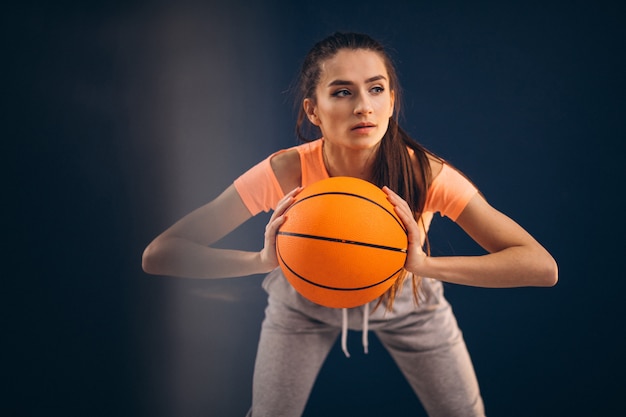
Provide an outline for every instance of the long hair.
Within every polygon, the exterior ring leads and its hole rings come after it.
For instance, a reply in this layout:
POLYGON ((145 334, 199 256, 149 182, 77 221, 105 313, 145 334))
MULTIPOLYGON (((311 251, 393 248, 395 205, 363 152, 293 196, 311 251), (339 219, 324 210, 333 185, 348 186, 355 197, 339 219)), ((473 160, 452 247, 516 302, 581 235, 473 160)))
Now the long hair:
MULTIPOLYGON (((374 160, 373 173, 370 181, 380 187, 386 185, 407 201, 420 225, 424 224, 419 221, 424 210, 428 187, 432 179, 429 157, 438 158, 409 136, 398 124, 400 113, 401 91, 395 66, 382 44, 365 34, 337 32, 314 45, 303 61, 297 85, 297 102, 299 109, 296 125, 296 135, 302 142, 309 142, 319 137, 318 128, 310 123, 302 106, 303 99, 308 98, 316 102, 315 91, 320 79, 322 63, 333 57, 341 50, 366 50, 375 52, 383 59, 389 78, 389 85, 395 96, 394 113, 389 122, 388 128, 381 141, 374 160), (417 170, 412 164, 408 149, 412 149, 417 160, 417 170), (316 130, 316 136, 308 138, 304 131, 316 130)), ((409 274, 413 282, 413 294, 416 304, 419 299, 418 295, 421 284, 421 277, 417 277, 404 270, 390 288, 379 300, 377 307, 384 300, 390 311, 396 295, 409 274)), ((425 235, 426 253, 430 252, 426 230, 421 231, 425 235)))

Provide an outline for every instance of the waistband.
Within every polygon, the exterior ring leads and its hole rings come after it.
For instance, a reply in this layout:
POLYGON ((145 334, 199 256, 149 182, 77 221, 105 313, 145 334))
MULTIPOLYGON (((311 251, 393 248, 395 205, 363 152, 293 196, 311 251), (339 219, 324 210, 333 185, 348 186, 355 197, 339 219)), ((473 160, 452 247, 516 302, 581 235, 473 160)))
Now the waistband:
POLYGON ((415 305, 411 279, 407 279, 396 296, 393 307, 389 312, 386 308, 386 304, 382 303, 374 310, 378 299, 358 307, 341 309, 325 307, 312 302, 300 295, 291 285, 284 276, 279 267, 265 277, 262 286, 270 297, 307 316, 314 320, 332 327, 341 328, 341 347, 346 357, 350 357, 347 345, 348 330, 362 331, 362 343, 364 352, 368 354, 368 335, 370 330, 376 330, 395 324, 400 325, 407 315, 425 313, 440 307, 443 303, 447 304, 443 296, 443 289, 440 281, 428 278, 422 279, 422 288, 419 295, 419 304, 415 305))

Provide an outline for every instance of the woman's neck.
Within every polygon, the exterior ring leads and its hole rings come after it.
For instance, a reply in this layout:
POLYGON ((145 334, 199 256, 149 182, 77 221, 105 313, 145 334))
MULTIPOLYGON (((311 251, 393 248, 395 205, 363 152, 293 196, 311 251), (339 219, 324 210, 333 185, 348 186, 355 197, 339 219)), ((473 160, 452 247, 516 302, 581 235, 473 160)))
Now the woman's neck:
POLYGON ((378 145, 371 148, 359 150, 336 145, 324 140, 322 150, 324 163, 327 171, 330 176, 348 176, 368 180, 372 177, 372 172, 375 155, 378 145))

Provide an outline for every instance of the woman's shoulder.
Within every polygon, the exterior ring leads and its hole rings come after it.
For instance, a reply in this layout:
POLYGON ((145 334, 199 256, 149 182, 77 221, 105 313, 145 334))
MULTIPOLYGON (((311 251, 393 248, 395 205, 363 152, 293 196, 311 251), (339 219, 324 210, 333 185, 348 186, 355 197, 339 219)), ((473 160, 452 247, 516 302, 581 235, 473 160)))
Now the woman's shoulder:
MULTIPOLYGON (((430 171, 431 173, 429 186, 441 172, 444 166, 444 161, 440 158, 436 156, 426 152, 426 157, 430 166, 430 171)), ((412 151, 411 154, 411 159, 415 172, 421 172, 420 160, 412 151)))
POLYGON ((295 148, 291 148, 275 154, 270 158, 270 163, 272 168, 277 175, 280 174, 287 175, 295 173, 296 167, 299 171, 300 165, 300 158, 298 150, 295 148))
POLYGON ((443 169, 444 164, 443 160, 439 158, 429 154, 428 159, 430 164, 431 174, 431 182, 440 174, 443 169))
POLYGON ((281 152, 280 152, 272 156, 270 160, 270 164, 275 176, 279 183, 284 194, 301 185, 301 164, 299 152, 297 148, 291 148, 281 152))

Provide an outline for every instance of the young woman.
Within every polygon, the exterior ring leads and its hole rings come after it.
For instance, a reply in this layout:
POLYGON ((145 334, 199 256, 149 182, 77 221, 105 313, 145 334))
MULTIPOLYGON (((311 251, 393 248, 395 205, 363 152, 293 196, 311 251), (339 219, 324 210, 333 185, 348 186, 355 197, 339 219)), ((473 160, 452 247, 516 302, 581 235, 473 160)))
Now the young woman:
POLYGON ((316 44, 305 58, 300 75, 299 86, 301 108, 297 123, 297 131, 304 144, 275 153, 246 172, 213 201, 187 215, 157 237, 146 249, 143 256, 143 268, 147 273, 198 278, 220 278, 269 273, 262 284, 269 296, 257 354, 253 386, 253 402, 249 417, 298 416, 302 413, 318 372, 340 332, 348 328, 375 332, 406 377, 430 416, 483 416, 484 409, 477 381, 465 344, 450 307, 443 295, 441 282, 486 287, 553 286, 557 281, 557 266, 550 254, 518 224, 489 205, 473 185, 459 172, 412 140, 397 124, 400 90, 394 66, 382 46, 365 34, 337 33, 316 44), (364 306, 343 311, 319 306, 301 297, 288 283, 277 266, 275 235, 285 218, 284 214, 302 187, 331 176, 351 176, 367 180, 383 188, 408 231, 409 247, 404 273, 381 299, 364 306), (435 211, 452 219, 488 253, 480 256, 430 257, 424 250, 429 225, 435 211), (212 244, 258 213, 274 210, 265 230, 264 247, 259 253, 212 248, 212 244), (304 137, 305 126, 319 128, 320 136, 312 141, 304 137))

